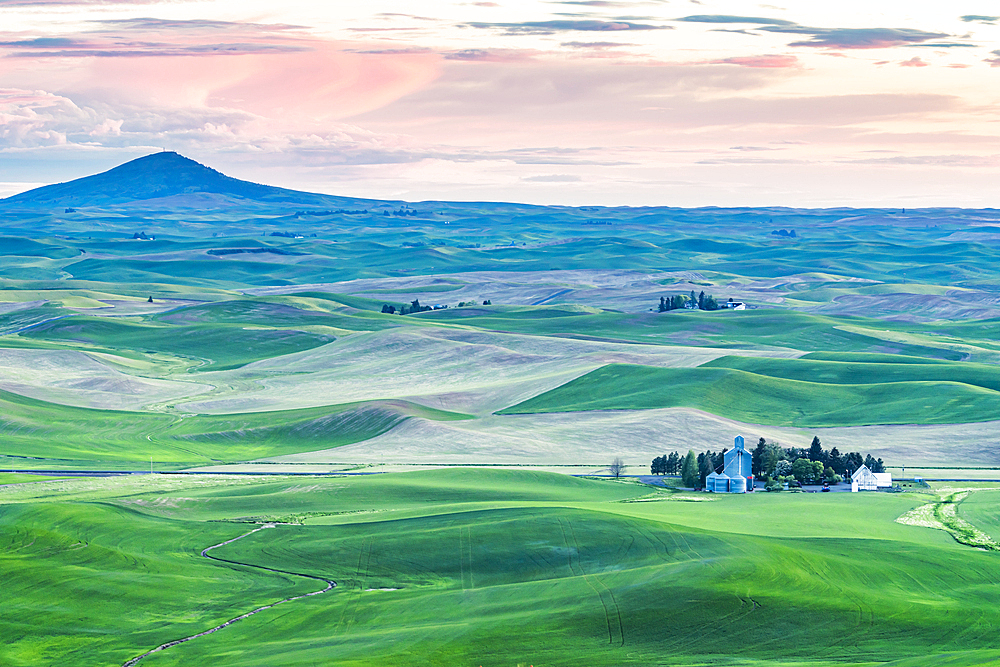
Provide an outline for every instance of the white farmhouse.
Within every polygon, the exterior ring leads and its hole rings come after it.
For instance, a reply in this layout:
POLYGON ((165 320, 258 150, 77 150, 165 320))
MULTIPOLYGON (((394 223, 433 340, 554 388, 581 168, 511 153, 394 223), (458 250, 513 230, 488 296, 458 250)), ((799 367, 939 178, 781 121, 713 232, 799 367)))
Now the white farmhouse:
POLYGON ((730 297, 729 300, 721 305, 722 310, 723 309, 742 310, 746 310, 746 304, 743 302, 736 302, 730 297))
POLYGON ((876 491, 883 488, 892 488, 892 480, 891 473, 872 473, 868 467, 863 465, 856 470, 852 476, 852 492, 865 491, 876 491))

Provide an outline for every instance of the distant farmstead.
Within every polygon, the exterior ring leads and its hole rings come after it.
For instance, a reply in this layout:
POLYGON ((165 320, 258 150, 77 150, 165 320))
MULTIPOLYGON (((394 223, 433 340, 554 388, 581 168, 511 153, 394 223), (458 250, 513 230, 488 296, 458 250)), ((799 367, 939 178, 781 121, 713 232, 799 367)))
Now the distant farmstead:
POLYGON ((731 297, 728 301, 722 304, 721 308, 725 309, 738 310, 746 310, 746 302, 736 302, 731 297))
POLYGON ((745 447, 745 442, 743 436, 737 436, 734 440, 734 448, 724 453, 724 466, 722 474, 713 472, 706 477, 706 490, 711 492, 728 493, 743 493, 754 490, 754 477, 752 471, 752 455, 745 447))

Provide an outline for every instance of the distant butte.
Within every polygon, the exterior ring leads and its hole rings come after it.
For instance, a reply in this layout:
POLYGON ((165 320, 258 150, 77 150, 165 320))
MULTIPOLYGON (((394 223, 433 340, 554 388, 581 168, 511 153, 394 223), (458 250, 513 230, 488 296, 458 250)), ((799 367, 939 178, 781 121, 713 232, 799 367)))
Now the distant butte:
POLYGON ((0 209, 32 209, 62 207, 112 207, 125 205, 146 204, 222 208, 232 206, 244 206, 249 203, 270 204, 339 205, 356 203, 360 200, 297 191, 249 182, 230 177, 175 152, 160 152, 135 159, 105 172, 62 183, 40 187, 0 200, 0 209))

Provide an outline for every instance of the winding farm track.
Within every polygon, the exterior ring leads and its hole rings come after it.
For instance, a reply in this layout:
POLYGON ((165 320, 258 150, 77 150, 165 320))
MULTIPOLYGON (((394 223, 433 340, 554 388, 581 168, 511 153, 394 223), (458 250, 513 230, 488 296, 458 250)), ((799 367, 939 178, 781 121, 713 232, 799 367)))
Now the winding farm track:
POLYGON ((328 592, 337 586, 336 582, 315 576, 282 570, 225 559, 211 555, 210 551, 232 543, 266 529, 275 528, 274 524, 266 524, 237 537, 202 549, 201 555, 206 558, 224 563, 238 565, 280 574, 296 576, 319 581, 326 583, 326 587, 321 590, 286 598, 271 604, 264 605, 202 632, 162 644, 124 663, 122 667, 132 667, 151 654, 168 649, 183 643, 214 633, 234 623, 284 603, 328 592))

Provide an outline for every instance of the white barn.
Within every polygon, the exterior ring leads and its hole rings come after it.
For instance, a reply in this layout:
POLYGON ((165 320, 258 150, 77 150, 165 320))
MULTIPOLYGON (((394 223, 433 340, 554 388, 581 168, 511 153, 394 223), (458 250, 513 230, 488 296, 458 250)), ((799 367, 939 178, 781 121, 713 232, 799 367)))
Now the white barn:
POLYGON ((851 478, 852 482, 852 492, 865 491, 876 491, 882 488, 892 488, 892 480, 891 473, 873 473, 867 466, 863 465, 855 471, 851 478))

